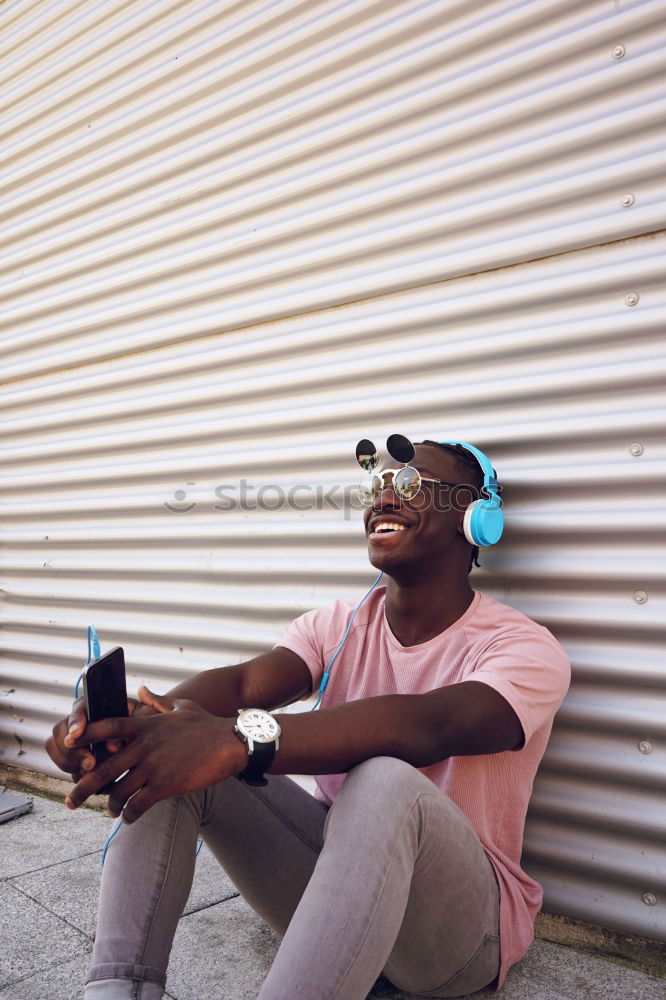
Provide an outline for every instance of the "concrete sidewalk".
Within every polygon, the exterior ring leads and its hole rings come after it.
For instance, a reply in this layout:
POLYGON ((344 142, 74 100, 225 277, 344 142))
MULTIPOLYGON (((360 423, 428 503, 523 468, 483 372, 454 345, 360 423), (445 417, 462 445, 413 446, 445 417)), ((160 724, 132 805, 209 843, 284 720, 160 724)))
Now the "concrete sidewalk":
MULTIPOLYGON (((101 851, 115 821, 86 808, 72 813, 63 804, 32 794, 34 810, 0 826, 0 997, 15 1000, 75 1000, 82 997, 84 976, 92 945, 101 868, 101 851)), ((254 1000, 279 945, 278 938, 244 903, 204 845, 198 859, 193 888, 174 943, 166 996, 178 1000, 254 1000)), ((665 1000, 666 981, 630 969, 622 965, 539 940, 520 964, 514 967, 500 993, 485 990, 473 996, 513 1000, 578 1000, 597 997, 606 1000, 665 1000)), ((407 996, 380 979, 369 996, 374 1000, 401 1000, 407 996)))

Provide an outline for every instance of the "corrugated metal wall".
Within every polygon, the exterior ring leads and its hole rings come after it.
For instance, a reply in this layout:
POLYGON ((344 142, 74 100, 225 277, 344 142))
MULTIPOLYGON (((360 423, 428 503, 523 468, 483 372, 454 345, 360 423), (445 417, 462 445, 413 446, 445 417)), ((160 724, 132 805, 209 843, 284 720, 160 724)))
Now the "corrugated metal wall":
POLYGON ((663 2, 574 2, 214 2, 137 4, 11 0, 0 7, 2 86, 2 364, 4 391, 1 748, 3 762, 53 771, 40 746, 55 718, 66 712, 85 651, 85 625, 94 622, 106 648, 122 642, 133 678, 167 685, 191 671, 247 657, 275 641, 285 623, 304 609, 362 591, 370 577, 358 514, 344 506, 344 486, 356 484, 355 441, 394 432, 471 439, 490 453, 506 486, 507 541, 484 556, 476 586, 522 609, 554 630, 570 652, 575 678, 536 785, 526 837, 526 866, 545 884, 547 909, 661 939, 666 938, 664 611, 664 354, 660 340, 665 308, 663 121, 666 18, 663 2), (296 503, 277 505, 298 485, 296 503))

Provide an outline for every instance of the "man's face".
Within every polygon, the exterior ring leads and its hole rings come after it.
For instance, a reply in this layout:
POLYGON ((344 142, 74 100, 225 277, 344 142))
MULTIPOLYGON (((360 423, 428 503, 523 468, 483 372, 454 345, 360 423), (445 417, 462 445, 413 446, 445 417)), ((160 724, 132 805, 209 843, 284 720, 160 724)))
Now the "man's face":
MULTIPOLYGON (((428 482, 423 482, 419 491, 411 501, 401 501, 390 486, 386 486, 370 508, 366 510, 364 517, 370 563, 390 575, 421 566, 425 569, 445 557, 450 560, 455 550, 463 560, 468 557, 468 547, 462 529, 464 510, 472 498, 469 491, 464 489, 453 490, 428 482)), ((414 458, 411 463, 423 477, 465 486, 465 479, 454 456, 432 445, 416 445, 414 458)), ((382 467, 393 468, 398 464, 390 458, 382 467)))

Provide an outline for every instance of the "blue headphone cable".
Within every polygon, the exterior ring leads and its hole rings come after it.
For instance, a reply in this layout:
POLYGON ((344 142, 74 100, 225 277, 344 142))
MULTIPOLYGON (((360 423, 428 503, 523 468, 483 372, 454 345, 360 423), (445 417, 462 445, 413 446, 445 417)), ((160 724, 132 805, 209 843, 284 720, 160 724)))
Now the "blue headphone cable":
POLYGON ((383 575, 383 570, 375 580, 370 588, 356 606, 354 610, 342 639, 333 654, 323 675, 318 692, 317 701, 310 711, 314 711, 319 707, 330 676, 331 669, 339 654, 342 650, 350 632, 352 625, 357 614, 363 604, 378 584, 383 575))
MULTIPOLYGON (((87 631, 87 637, 88 649, 86 662, 86 666, 94 659, 100 658, 100 646, 99 639, 94 626, 89 625, 87 631)), ((74 694, 75 698, 79 698, 79 688, 83 675, 82 671, 76 681, 74 694)))

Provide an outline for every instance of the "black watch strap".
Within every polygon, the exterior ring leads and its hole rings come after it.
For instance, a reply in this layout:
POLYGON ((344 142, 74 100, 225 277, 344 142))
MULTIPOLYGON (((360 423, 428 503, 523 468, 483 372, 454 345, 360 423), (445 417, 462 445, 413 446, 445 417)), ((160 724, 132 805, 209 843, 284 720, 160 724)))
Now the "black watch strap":
POLYGON ((249 754, 248 764, 244 770, 236 776, 251 786, 264 786, 268 783, 264 773, 271 765, 275 755, 275 743, 273 742, 262 744, 255 742, 253 752, 249 754))

